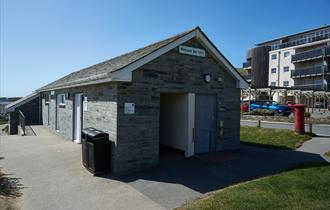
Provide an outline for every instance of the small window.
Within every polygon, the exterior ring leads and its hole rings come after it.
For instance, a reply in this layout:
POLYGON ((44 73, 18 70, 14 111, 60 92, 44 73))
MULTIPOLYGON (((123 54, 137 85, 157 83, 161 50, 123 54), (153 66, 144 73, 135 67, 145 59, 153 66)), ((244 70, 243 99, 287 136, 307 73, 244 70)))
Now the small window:
POLYGON ((289 66, 284 66, 283 71, 285 72, 289 72, 289 66))
POLYGON ((65 99, 65 94, 61 94, 59 95, 58 96, 58 102, 59 106, 65 106, 65 102, 66 98, 65 99))
POLYGON ((277 58, 277 54, 272 54, 271 57, 272 60, 276 60, 277 58))
POLYGON ((49 94, 45 94, 44 96, 45 100, 45 104, 48 105, 50 100, 50 95, 49 94))
POLYGON ((290 54, 290 52, 286 51, 288 52, 284 52, 284 58, 288 57, 290 54))
POLYGON ((276 73, 276 68, 271 68, 271 73, 273 73, 271 74, 276 73))
POLYGON ((271 82, 271 85, 269 86, 276 86, 276 82, 271 82))
POLYGON ((283 81, 283 86, 285 87, 289 86, 289 81, 283 81))

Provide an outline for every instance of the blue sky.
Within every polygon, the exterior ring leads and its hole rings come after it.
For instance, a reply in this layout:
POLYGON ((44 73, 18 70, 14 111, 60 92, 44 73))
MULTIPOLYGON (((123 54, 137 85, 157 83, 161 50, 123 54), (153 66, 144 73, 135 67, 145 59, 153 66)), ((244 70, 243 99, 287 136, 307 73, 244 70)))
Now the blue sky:
POLYGON ((235 67, 240 67, 245 58, 247 48, 253 47, 257 43, 284 35, 302 31, 330 23, 330 0, 278 0, 274 1, 258 0, 242 1, 234 0, 222 1, 168 0, 164 1, 152 0, 120 0, 115 1, 109 0, 1 0, 0 63, 0 96, 24 96, 36 89, 69 73, 143 46, 194 27, 199 25, 218 48, 231 62, 235 67))

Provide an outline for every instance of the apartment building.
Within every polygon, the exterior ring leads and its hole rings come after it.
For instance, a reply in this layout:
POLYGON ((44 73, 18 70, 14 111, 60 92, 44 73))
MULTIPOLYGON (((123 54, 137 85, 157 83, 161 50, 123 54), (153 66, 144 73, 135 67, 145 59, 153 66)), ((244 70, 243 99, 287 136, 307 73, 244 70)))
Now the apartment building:
MULTIPOLYGON (((246 76, 253 88, 265 88, 270 87, 276 89, 280 89, 308 91, 330 91, 330 73, 329 69, 330 59, 330 25, 321 27, 290 35, 281 37, 257 44, 256 47, 248 50, 247 62, 243 63, 243 67, 250 73, 246 76), (265 53, 254 53, 257 51, 262 51, 265 53)), ((280 102, 284 95, 278 92, 278 94, 273 95, 273 100, 280 102)))

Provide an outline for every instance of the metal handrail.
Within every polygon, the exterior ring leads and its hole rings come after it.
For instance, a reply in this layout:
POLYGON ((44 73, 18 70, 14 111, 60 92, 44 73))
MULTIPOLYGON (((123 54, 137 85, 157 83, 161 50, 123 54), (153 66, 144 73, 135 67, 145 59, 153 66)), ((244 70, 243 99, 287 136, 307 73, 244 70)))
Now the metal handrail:
POLYGON ((25 117, 21 110, 18 111, 19 117, 19 124, 23 132, 23 135, 25 135, 25 117))

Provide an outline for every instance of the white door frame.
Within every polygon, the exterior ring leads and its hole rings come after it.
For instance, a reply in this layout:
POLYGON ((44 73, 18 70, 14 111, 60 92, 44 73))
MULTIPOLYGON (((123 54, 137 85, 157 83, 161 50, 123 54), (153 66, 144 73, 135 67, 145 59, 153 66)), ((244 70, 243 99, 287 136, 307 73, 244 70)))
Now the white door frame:
POLYGON ((74 142, 80 144, 81 142, 82 121, 82 93, 78 93, 74 95, 74 112, 73 117, 74 115, 73 122, 73 131, 74 142))

